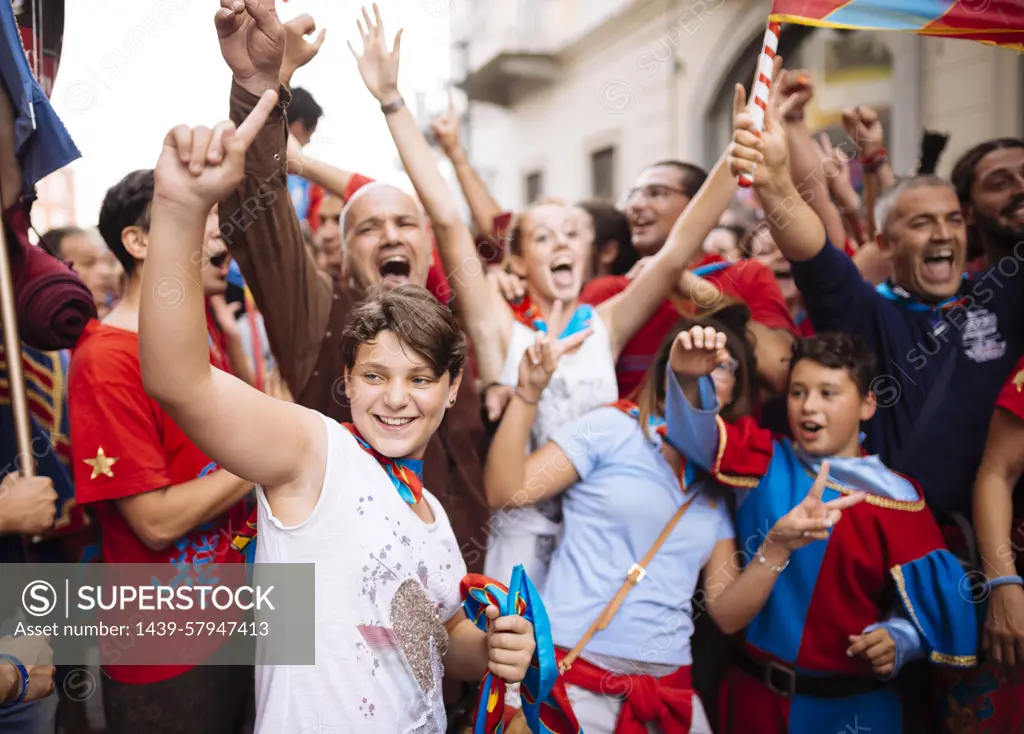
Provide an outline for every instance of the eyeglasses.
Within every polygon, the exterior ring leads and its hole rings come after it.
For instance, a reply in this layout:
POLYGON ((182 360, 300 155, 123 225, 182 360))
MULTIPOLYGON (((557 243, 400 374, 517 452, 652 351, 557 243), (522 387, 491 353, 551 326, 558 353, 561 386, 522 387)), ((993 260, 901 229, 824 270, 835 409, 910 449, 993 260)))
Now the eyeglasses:
POLYGON ((739 366, 739 361, 732 356, 728 361, 717 365, 715 368, 716 371, 720 370, 721 371, 726 372, 731 375, 735 375, 739 366))
POLYGON ((688 196, 687 192, 681 188, 660 184, 649 184, 641 187, 635 187, 628 190, 625 195, 623 201, 627 203, 633 200, 638 196, 642 196, 646 200, 666 199, 671 194, 675 194, 684 196, 688 196))

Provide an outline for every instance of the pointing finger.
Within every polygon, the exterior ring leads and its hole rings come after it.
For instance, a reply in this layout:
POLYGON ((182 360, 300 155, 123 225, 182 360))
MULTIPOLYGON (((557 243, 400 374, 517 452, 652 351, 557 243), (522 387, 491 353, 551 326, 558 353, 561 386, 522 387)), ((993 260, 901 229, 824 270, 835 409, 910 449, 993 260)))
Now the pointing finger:
POLYGON ((270 114, 277 102, 277 92, 273 90, 267 90, 261 97, 256 106, 238 128, 235 136, 243 145, 246 151, 258 133, 264 126, 270 114))

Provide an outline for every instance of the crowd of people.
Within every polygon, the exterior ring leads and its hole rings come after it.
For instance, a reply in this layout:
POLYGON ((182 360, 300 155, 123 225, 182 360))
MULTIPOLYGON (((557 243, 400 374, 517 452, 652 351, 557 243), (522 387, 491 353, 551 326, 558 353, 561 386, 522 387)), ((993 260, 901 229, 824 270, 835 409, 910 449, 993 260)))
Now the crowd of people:
MULTIPOLYGON (((72 340, 24 344, 25 376, 49 390, 32 401, 34 426, 58 448, 53 466, 27 479, 8 468, 0 498, 0 559, 152 564, 166 569, 164 585, 203 584, 223 564, 315 563, 315 665, 126 665, 104 658, 100 684, 106 732, 175 734, 462 731, 502 717, 507 731, 640 733, 1024 732, 1024 563, 1017 558, 1024 530, 1024 322, 1024 139, 981 140, 955 162, 950 181, 935 175, 935 157, 904 176, 893 170, 878 113, 864 105, 843 111, 847 141, 814 138, 803 116, 815 88, 808 72, 775 66, 763 129, 756 128, 743 86, 735 88, 731 140, 710 171, 678 159, 651 162, 620 202, 540 200, 513 214, 497 203, 463 148, 455 106, 432 121, 431 135, 453 168, 472 219, 465 222, 429 141, 400 94, 401 30, 390 44, 377 6, 362 9, 354 65, 390 132, 416 195, 304 155, 324 110, 291 76, 315 58, 325 37, 308 14, 282 24, 271 0, 221 0, 214 25, 232 77, 229 121, 170 130, 152 168, 130 172, 106 192, 95 228, 44 232, 38 249, 73 268, 92 303, 72 340), (538 594, 515 607, 492 598, 474 607, 469 589, 520 577, 538 594), (477 698, 486 673, 509 685, 506 694, 477 698), (553 664, 559 676, 537 702, 537 676, 553 664), (852 168, 863 171, 863 192, 852 185, 852 168)), ((87 731, 65 687, 68 671, 9 635, 0 641, 0 730, 23 734, 87 731)), ((0 140, 0 175, 8 240, 26 241, 20 162, 0 140)), ((12 137, 16 113, 0 98, 0 136, 12 137)), ((0 634, 20 619, 16 604, 0 602, 0 634)))

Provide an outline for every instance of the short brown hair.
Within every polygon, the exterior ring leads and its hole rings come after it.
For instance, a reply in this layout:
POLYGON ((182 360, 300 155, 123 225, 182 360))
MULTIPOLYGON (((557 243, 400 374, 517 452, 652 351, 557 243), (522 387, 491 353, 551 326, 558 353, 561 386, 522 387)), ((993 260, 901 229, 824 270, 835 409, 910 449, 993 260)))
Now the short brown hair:
POLYGON ((876 358, 865 340, 861 336, 845 333, 834 332, 818 334, 814 336, 797 340, 793 343, 788 382, 792 379, 793 369, 800 360, 810 360, 829 369, 845 369, 857 386, 861 396, 865 396, 870 392, 876 369, 876 358))
POLYGON ((343 365, 348 371, 354 368, 359 346, 373 342, 382 331, 390 331, 417 355, 428 362, 438 378, 446 371, 453 380, 462 372, 466 356, 466 339, 449 307, 439 303, 429 291, 419 285, 403 285, 396 288, 373 293, 355 306, 343 333, 341 346, 343 365))
POLYGON ((725 421, 733 421, 743 416, 752 414, 758 383, 754 345, 748 331, 750 309, 743 302, 727 302, 718 308, 706 314, 691 319, 683 318, 671 329, 662 342, 655 359, 649 368, 637 395, 641 425, 646 433, 650 415, 662 414, 666 391, 665 375, 672 345, 679 333, 697 325, 709 326, 727 335, 726 349, 738 362, 733 400, 729 405, 721 406, 720 413, 725 421))

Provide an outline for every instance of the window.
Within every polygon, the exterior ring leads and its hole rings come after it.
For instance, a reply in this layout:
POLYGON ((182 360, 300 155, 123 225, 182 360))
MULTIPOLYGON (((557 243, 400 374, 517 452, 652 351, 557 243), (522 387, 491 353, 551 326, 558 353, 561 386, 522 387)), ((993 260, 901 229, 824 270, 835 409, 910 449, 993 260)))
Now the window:
POLYGON ((527 174, 525 178, 525 196, 526 204, 529 205, 541 197, 543 193, 543 173, 540 171, 535 171, 527 174))
POLYGON ((591 193, 594 198, 611 200, 616 196, 615 181, 615 147, 608 147, 596 151, 591 154, 591 193))

